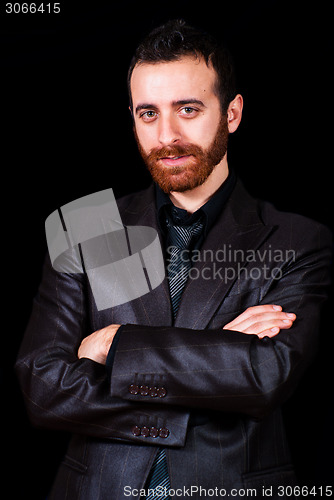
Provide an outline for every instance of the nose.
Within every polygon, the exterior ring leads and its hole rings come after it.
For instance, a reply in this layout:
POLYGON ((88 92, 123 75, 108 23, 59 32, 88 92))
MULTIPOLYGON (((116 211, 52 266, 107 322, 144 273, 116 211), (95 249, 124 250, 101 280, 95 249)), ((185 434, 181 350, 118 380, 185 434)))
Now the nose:
POLYGON ((166 146, 174 144, 181 139, 181 133, 177 123, 177 119, 172 116, 161 116, 159 122, 159 126, 158 130, 159 138, 158 136, 159 141, 162 146, 166 146))

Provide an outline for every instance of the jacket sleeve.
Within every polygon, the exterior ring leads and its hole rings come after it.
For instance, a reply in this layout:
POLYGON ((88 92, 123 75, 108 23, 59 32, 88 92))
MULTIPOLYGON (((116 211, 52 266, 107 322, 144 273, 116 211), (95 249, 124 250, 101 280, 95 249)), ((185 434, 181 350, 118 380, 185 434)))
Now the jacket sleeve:
POLYGON ((243 413, 259 419, 284 402, 295 388, 306 368, 310 363, 316 350, 320 318, 321 305, 327 297, 330 273, 331 249, 331 237, 327 229, 321 228, 306 237, 304 244, 296 253, 295 261, 283 263, 281 279, 272 280, 267 289, 263 288, 262 297, 258 304, 280 304, 286 312, 296 312, 297 318, 291 330, 282 330, 276 337, 259 339, 256 335, 250 335, 239 332, 223 330, 205 330, 199 331, 181 328, 161 328, 127 325, 122 330, 116 352, 112 371, 111 394, 127 401, 147 401, 200 409, 243 413), (162 400, 152 396, 145 389, 156 388, 164 386, 166 393, 162 400))
POLYGON ((189 416, 189 412, 180 408, 164 408, 163 415, 157 406, 151 406, 142 402, 136 404, 110 394, 110 382, 105 367, 88 359, 78 359, 77 351, 83 338, 89 334, 89 306, 86 299, 86 280, 84 274, 57 273, 46 258, 42 280, 37 297, 35 298, 32 313, 17 360, 16 369, 30 419, 35 426, 57 429, 104 438, 129 442, 147 442, 147 429, 154 429, 153 433, 165 428, 167 419, 170 433, 167 443, 163 432, 154 437, 154 444, 180 446, 184 444, 189 416), (142 435, 138 435, 138 429, 146 428, 142 435))

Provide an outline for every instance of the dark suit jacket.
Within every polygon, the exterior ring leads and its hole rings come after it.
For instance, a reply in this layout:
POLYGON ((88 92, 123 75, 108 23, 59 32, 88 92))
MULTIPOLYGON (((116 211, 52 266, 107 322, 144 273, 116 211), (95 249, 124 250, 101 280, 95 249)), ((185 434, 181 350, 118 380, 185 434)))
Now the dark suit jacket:
MULTIPOLYGON (((257 488, 259 497, 263 487, 273 486, 273 499, 279 486, 296 484, 280 411, 281 404, 290 396, 313 357, 316 348, 320 311, 329 281, 330 235, 326 228, 301 216, 277 211, 271 204, 252 199, 238 181, 229 201, 205 240, 193 274, 197 279, 188 280, 173 326, 167 280, 148 294, 123 305, 97 312, 85 274, 57 273, 46 259, 43 277, 17 363, 17 371, 31 419, 35 425, 73 432, 67 453, 59 469, 49 500, 93 500, 139 498, 132 490, 143 488, 158 447, 166 447, 172 489, 183 489, 198 486, 206 489, 257 488), (297 318, 293 327, 270 339, 221 329, 224 325, 249 307, 259 304, 280 304, 286 312, 296 312, 297 318), (113 323, 124 325, 118 342, 110 380, 104 367, 88 359, 77 360, 77 350, 84 336, 113 323)), ((146 225, 158 229, 153 186, 146 190, 119 200, 118 205, 124 225, 146 225)), ((203 494, 192 489, 192 498, 206 498, 203 494)))

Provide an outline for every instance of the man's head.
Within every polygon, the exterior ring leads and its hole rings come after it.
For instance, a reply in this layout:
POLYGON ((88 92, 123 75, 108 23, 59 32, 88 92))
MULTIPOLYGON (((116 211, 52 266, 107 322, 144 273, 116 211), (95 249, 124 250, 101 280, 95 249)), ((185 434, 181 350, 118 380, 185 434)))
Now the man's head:
POLYGON ((183 21, 172 21, 154 30, 139 46, 131 63, 128 76, 130 106, 134 119, 134 129, 140 152, 150 171, 153 178, 165 192, 178 191, 187 191, 203 184, 226 154, 228 134, 236 129, 241 119, 242 101, 241 96, 236 96, 233 67, 228 53, 204 33, 186 25, 183 21), (237 113, 239 120, 234 120, 237 113))

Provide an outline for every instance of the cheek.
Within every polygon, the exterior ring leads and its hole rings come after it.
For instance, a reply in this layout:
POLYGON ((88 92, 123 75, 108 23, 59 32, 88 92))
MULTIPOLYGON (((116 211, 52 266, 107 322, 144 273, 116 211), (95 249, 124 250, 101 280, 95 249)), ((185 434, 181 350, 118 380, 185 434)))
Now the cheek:
POLYGON ((135 135, 141 146, 147 154, 152 148, 153 148, 157 146, 157 140, 155 130, 154 131, 155 128, 151 126, 150 127, 146 127, 136 126, 136 123, 134 129, 135 135))
POLYGON ((184 134, 187 138, 187 142, 191 142, 205 149, 207 149, 212 143, 215 138, 221 119, 220 107, 218 106, 209 106, 209 109, 203 114, 192 120, 185 121, 184 126, 184 134))
POLYGON ((216 119, 211 119, 195 120, 188 124, 188 127, 186 127, 183 134, 185 141, 195 144, 205 149, 210 146, 215 137, 218 128, 219 122, 219 118, 216 119))

